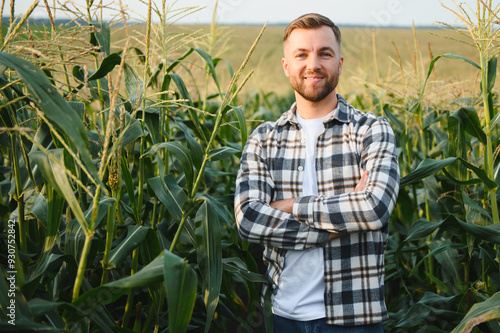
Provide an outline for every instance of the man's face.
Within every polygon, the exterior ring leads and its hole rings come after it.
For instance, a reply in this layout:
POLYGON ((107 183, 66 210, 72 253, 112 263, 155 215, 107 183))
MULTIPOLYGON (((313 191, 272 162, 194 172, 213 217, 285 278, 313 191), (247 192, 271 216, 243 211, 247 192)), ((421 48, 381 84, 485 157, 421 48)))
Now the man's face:
POLYGON ((295 91, 307 101, 317 102, 322 100, 333 92, 334 94, 342 69, 343 59, 340 55, 339 47, 335 36, 331 28, 326 25, 316 29, 306 29, 298 28, 293 30, 284 44, 284 55, 282 62, 285 73, 289 78, 290 83, 295 91))

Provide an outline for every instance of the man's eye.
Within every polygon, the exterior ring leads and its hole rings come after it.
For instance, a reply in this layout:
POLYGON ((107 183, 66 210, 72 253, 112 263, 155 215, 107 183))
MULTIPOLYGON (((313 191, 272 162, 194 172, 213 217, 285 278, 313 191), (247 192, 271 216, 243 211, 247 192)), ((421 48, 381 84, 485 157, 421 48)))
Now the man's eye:
POLYGON ((332 54, 330 53, 322 53, 321 56, 326 57, 332 57, 332 54))

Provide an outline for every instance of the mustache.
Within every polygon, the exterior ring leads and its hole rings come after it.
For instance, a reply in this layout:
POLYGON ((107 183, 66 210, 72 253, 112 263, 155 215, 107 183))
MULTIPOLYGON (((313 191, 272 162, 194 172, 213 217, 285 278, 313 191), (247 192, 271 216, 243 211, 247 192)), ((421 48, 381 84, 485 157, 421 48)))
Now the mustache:
POLYGON ((309 71, 302 74, 302 76, 316 75, 320 75, 326 77, 327 75, 324 71, 320 70, 312 70, 314 71, 309 71))

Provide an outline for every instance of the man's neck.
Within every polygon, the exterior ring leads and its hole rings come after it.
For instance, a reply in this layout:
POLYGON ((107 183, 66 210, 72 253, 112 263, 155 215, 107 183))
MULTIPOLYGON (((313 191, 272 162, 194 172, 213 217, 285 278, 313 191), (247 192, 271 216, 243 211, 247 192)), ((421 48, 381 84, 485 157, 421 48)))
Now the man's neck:
POLYGON ((321 118, 325 116, 337 107, 338 99, 335 90, 332 93, 322 100, 317 102, 313 102, 306 100, 301 96, 297 93, 295 93, 296 97, 297 113, 304 119, 312 119, 321 118))

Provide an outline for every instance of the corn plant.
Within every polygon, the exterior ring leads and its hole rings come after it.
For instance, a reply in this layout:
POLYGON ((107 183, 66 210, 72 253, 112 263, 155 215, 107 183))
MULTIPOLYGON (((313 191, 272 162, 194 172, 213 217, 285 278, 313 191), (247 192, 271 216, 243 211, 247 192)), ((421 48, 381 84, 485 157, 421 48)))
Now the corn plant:
MULTIPOLYGON (((112 331, 119 328, 142 332, 168 329, 172 332, 184 332, 190 327, 206 332, 211 329, 225 331, 230 327, 246 327, 246 313, 254 314, 258 305, 256 283, 266 281, 259 275, 248 245, 238 241, 232 209, 232 198, 239 154, 248 135, 244 111, 233 103, 251 73, 242 79, 243 71, 262 31, 238 70, 228 67, 230 80, 226 83, 219 81, 219 60, 200 48, 191 47, 195 36, 169 33, 169 26, 181 17, 197 10, 192 8, 174 9, 164 1, 159 8, 148 0, 144 35, 137 36, 130 32, 126 10, 117 7, 118 20, 127 32, 126 39, 117 51, 112 50, 110 23, 102 21, 102 8, 89 0, 84 11, 65 2, 63 9, 75 19, 77 25, 56 25, 53 9, 46 4, 52 27, 36 26, 29 20, 29 13, 10 25, 0 53, 2 69, 0 114, 2 125, 2 229, 7 233, 9 220, 15 221, 16 249, 15 265, 16 277, 16 330, 112 331), (191 78, 202 85, 189 88, 187 81, 191 78), (211 95, 197 93, 210 90, 216 89, 211 95), (155 14, 159 24, 152 24, 155 14)), ((1 298, 1 329, 12 329, 7 320, 9 299, 1 298)), ((8 295, 7 269, 2 258, 1 294, 8 295)))
MULTIPOLYGON (((399 139, 401 172, 403 176, 397 206, 391 219, 391 230, 388 245, 386 282, 390 319, 384 326, 387 332, 443 332, 498 331, 499 305, 498 301, 499 281, 498 245, 500 240, 498 230, 498 191, 500 162, 498 158, 499 135, 498 128, 498 94, 494 92, 499 48, 498 17, 500 6, 488 1, 478 1, 475 9, 459 4, 454 12, 466 28, 460 29, 444 23, 445 28, 457 33, 459 37, 445 36, 477 48, 479 62, 454 53, 448 53, 432 58, 423 77, 408 81, 400 60, 403 94, 373 98, 376 110, 390 119, 399 139), (441 103, 438 96, 425 98, 429 90, 434 89, 433 71, 441 58, 450 61, 463 61, 478 70, 480 79, 471 96, 441 103)), ((420 58, 418 42, 415 36, 415 74, 418 78, 420 58)))

